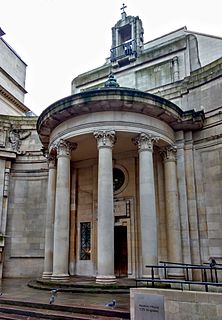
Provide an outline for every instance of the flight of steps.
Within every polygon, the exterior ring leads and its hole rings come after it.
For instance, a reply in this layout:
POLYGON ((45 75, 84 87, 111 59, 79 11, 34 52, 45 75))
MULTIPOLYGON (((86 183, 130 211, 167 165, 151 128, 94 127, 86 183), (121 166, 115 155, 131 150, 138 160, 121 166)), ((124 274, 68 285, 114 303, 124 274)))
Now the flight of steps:
POLYGON ((26 320, 30 320, 38 318, 38 320, 49 319, 74 320, 72 319, 81 320, 86 320, 90 319, 99 320, 97 319, 106 320, 111 320, 130 319, 130 315, 128 311, 115 310, 115 308, 111 309, 101 309, 92 307, 70 306, 59 305, 55 304, 53 305, 41 303, 37 303, 27 302, 15 300, 1 299, 0 302, 0 320, 6 319, 17 320, 21 319, 26 320))

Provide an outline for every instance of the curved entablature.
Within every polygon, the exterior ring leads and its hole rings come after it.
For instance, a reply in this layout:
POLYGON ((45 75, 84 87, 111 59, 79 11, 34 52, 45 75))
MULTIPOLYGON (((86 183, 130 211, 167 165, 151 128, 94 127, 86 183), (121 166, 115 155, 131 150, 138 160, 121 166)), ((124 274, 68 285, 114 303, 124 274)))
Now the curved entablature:
POLYGON ((119 111, 139 114, 155 118, 169 125, 174 131, 179 130, 195 130, 200 128, 203 126, 204 116, 204 111, 199 111, 197 112, 193 110, 183 112, 178 106, 167 100, 158 96, 133 89, 123 88, 104 88, 100 89, 87 91, 66 97, 56 102, 43 111, 38 120, 37 125, 37 130, 44 146, 48 146, 50 138, 50 136, 54 129, 67 120, 84 115, 100 112, 113 111, 117 112, 119 111))
MULTIPOLYGON (((86 114, 73 118, 68 119, 56 127, 51 133, 50 138, 49 147, 57 141, 61 139, 78 142, 83 136, 92 135, 95 130, 115 130, 118 134, 118 143, 121 136, 125 136, 133 138, 136 135, 141 132, 154 135, 159 137, 161 141, 167 144, 172 144, 175 140, 175 135, 173 129, 169 125, 158 119, 145 115, 137 113, 117 111, 108 111, 104 112, 95 112, 90 114, 86 114)), ((122 145, 126 146, 126 142, 122 142, 122 145)))

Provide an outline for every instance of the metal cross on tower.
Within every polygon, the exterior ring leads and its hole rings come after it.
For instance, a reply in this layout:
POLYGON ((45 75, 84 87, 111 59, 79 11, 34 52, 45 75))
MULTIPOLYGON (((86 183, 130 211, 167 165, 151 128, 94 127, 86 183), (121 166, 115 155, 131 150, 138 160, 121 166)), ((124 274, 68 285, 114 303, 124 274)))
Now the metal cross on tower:
POLYGON ((123 3, 122 7, 119 9, 122 10, 122 13, 125 13, 125 10, 124 9, 128 7, 123 3))

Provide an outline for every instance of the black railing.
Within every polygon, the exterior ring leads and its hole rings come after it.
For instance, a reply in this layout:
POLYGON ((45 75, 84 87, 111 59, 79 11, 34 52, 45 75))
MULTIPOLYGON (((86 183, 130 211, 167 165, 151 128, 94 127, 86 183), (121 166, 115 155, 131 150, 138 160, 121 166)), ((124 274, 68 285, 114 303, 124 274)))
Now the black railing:
POLYGON ((113 62, 117 60, 128 56, 135 55, 136 55, 136 42, 135 40, 131 40, 131 41, 126 42, 118 46, 114 47, 109 51, 111 51, 111 55, 110 59, 112 63, 113 62))
POLYGON ((190 279, 189 277, 189 271, 198 270, 200 270, 202 275, 202 279, 205 281, 218 282, 218 271, 222 269, 220 266, 219 268, 219 264, 212 266, 208 264, 206 265, 194 264, 182 263, 178 263, 166 261, 160 261, 160 263, 162 263, 165 268, 164 269, 164 276, 166 280, 168 277, 167 273, 167 269, 177 268, 180 267, 180 269, 183 269, 185 278, 185 280, 189 281, 193 279, 190 279), (209 271, 210 275, 210 280, 208 280, 208 276, 207 271, 209 271))
POLYGON ((201 285, 205 286, 205 291, 208 292, 208 286, 222 286, 222 282, 218 282, 218 274, 222 269, 222 268, 217 266, 201 265, 194 265, 181 263, 177 263, 163 262, 162 260, 163 266, 157 265, 146 265, 146 268, 150 268, 150 276, 147 276, 147 278, 140 278, 136 279, 136 287, 138 282, 142 282, 151 283, 152 287, 155 287, 156 282, 157 283, 174 284, 172 283, 180 284, 182 289, 185 284, 189 285, 189 290, 191 285, 201 285), (168 270, 172 271, 172 269, 181 270, 184 272, 184 279, 179 279, 176 275, 174 279, 172 274, 170 278, 168 276, 168 270), (193 271, 197 270, 201 271, 202 277, 202 281, 195 281, 189 278, 189 273, 193 271), (160 279, 158 275, 160 270, 164 270, 164 279, 160 279))

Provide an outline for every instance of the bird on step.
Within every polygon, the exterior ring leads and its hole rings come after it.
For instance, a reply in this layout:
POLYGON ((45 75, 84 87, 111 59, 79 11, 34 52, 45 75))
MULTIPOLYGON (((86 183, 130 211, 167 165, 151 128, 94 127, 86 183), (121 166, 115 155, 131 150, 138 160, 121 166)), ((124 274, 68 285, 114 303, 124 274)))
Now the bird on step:
POLYGON ((116 305, 116 300, 111 300, 113 301, 108 303, 104 306, 111 307, 115 307, 116 305))
POLYGON ((58 289, 52 289, 51 292, 50 301, 49 299, 49 304, 53 304, 55 301, 57 295, 58 289))

